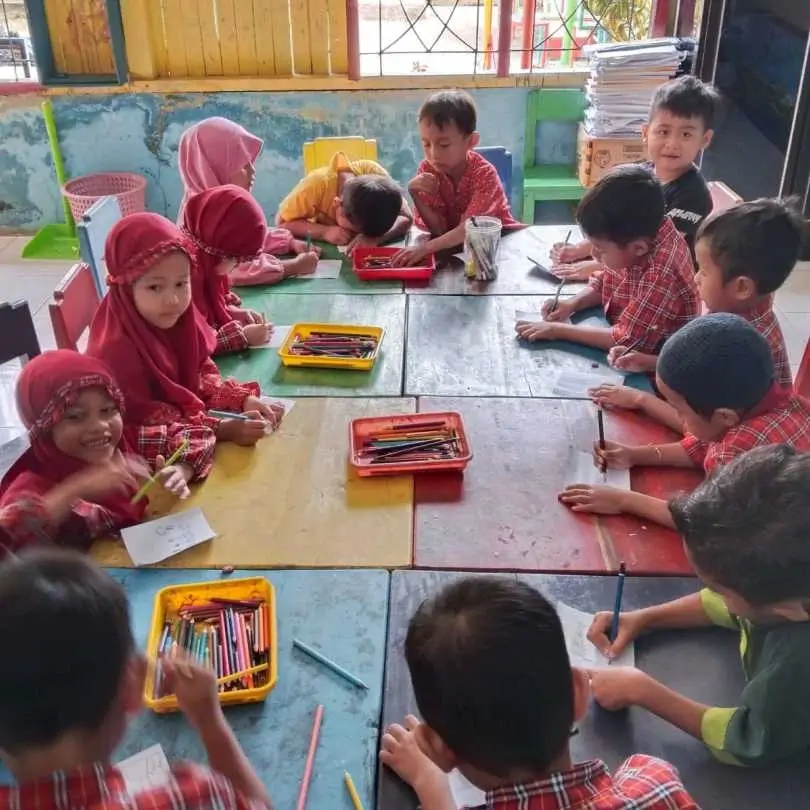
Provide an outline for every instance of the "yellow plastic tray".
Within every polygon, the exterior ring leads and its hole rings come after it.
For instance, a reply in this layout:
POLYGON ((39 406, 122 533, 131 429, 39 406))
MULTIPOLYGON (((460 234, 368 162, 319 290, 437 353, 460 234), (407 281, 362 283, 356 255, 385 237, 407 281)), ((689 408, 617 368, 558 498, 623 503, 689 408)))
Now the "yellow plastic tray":
MULTIPOLYGON (((278 656, 276 603, 274 587, 269 581, 261 577, 183 584, 165 588, 156 593, 147 645, 147 656, 150 661, 156 661, 166 613, 175 613, 184 606, 205 603, 213 597, 238 600, 249 599, 262 599, 268 604, 269 663, 268 682, 260 687, 223 692, 219 696, 221 705, 234 705, 264 701, 276 684, 278 677, 278 656)), ((144 689, 144 703, 150 709, 159 714, 177 711, 179 707, 176 697, 170 695, 157 699, 153 698, 154 692, 155 669, 150 666, 144 689)))
POLYGON ((371 371, 379 355, 385 332, 384 328, 375 326, 316 323, 299 323, 293 325, 278 352, 282 364, 286 366, 327 368, 338 369, 371 371), (371 357, 359 359, 352 358, 304 357, 290 353, 290 347, 297 335, 305 338, 314 332, 322 331, 343 334, 353 334, 376 338, 377 344, 376 349, 371 357))

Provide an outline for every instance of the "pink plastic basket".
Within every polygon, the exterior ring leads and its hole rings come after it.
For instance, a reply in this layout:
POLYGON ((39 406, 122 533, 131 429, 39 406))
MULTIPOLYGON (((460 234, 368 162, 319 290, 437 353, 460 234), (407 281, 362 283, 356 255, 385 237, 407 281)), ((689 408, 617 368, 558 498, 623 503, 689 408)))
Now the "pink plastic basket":
POLYGON ((75 221, 80 221, 85 212, 98 200, 107 196, 114 196, 118 201, 122 216, 145 211, 145 195, 147 179, 135 173, 114 173, 110 172, 84 176, 68 181, 63 187, 63 193, 69 204, 75 221))

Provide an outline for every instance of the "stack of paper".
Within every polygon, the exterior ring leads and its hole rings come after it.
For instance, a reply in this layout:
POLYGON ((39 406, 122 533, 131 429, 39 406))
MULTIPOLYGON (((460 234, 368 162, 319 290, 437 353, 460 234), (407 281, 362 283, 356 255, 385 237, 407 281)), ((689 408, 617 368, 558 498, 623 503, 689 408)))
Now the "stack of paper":
POLYGON ((667 39, 633 43, 617 43, 588 47, 586 51, 590 58, 590 75, 586 83, 586 93, 589 106, 585 113, 584 126, 588 135, 594 137, 638 137, 642 124, 646 123, 652 98, 658 87, 677 74, 685 54, 676 47, 675 40, 667 39))

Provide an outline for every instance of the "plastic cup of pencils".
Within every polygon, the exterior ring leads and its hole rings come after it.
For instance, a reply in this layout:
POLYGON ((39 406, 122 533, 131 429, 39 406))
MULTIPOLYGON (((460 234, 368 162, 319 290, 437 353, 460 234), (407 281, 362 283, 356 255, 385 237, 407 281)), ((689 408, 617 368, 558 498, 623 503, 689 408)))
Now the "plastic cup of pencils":
POLYGON ((466 275, 479 281, 492 281, 498 277, 497 253, 501 236, 502 224, 500 220, 493 217, 479 216, 468 219, 465 224, 465 237, 466 275))

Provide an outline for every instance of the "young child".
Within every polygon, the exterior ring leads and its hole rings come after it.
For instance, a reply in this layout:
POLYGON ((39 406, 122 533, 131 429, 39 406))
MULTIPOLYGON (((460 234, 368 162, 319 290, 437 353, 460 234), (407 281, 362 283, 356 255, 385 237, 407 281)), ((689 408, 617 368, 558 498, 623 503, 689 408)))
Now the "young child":
POLYGON ((418 118, 419 130, 425 156, 408 188, 417 211, 416 224, 430 233, 430 239, 417 246, 403 250, 396 263, 413 265, 432 254, 450 250, 464 243, 465 236, 465 222, 473 216, 491 216, 500 220, 504 229, 511 230, 525 227, 512 216, 510 206, 495 168, 473 149, 479 144, 476 106, 470 95, 460 90, 445 90, 431 95, 420 109, 418 118))
MULTIPOLYGON (((709 146, 713 136, 712 126, 718 97, 713 87, 690 75, 674 79, 660 87, 653 98, 648 123, 642 127, 642 137, 647 147, 649 159, 645 166, 652 170, 663 186, 666 210, 679 232, 684 234, 691 251, 700 221, 712 211, 712 201, 708 186, 696 165, 700 153, 709 146)), ((573 280, 586 280, 600 265, 592 260, 592 246, 587 240, 577 245, 555 245, 551 255, 556 265, 553 270, 562 278, 573 280)))
POLYGON ((30 552, 0 566, 0 644, 20 656, 0 673, 0 755, 14 777, 15 784, 0 787, 0 807, 22 810, 69 808, 120 810, 127 808, 174 808, 186 810, 271 810, 270 800, 222 712, 214 673, 184 656, 163 663, 184 717, 195 730, 208 757, 208 768, 187 762, 172 764, 168 784, 132 791, 112 759, 132 717, 142 709, 147 662, 137 649, 132 634, 128 601, 122 587, 90 560, 74 552, 53 549, 30 552))
POLYGON ((612 613, 596 614, 588 636, 608 657, 617 655, 639 634, 657 629, 686 628, 719 625, 741 635, 742 662, 747 682, 737 707, 710 707, 676 693, 639 670, 608 668, 592 672, 592 690, 597 701, 609 711, 639 705, 702 741, 719 760, 728 764, 759 766, 810 750, 810 549, 806 538, 810 512, 810 455, 782 445, 752 449, 716 473, 690 495, 673 501, 669 508, 696 573, 706 587, 698 593, 664 604, 622 614, 616 639, 609 642, 612 613))
POLYGON ((136 213, 121 219, 109 233, 105 252, 109 289, 91 323, 87 352, 115 370, 127 407, 126 437, 142 456, 153 463, 158 455, 167 457, 187 441, 178 465, 190 481, 204 478, 211 469, 215 441, 230 441, 250 447, 264 436, 268 423, 275 426, 284 412, 280 405, 269 405, 259 399, 260 389, 256 382, 242 383, 222 378, 210 357, 215 345, 214 333, 191 303, 192 246, 173 223, 154 213, 136 213), (215 418, 207 414, 207 409, 245 414, 248 418, 215 418))
POLYGON ((664 341, 698 314, 698 301, 691 258, 686 243, 664 212, 664 202, 660 184, 644 167, 632 165, 615 168, 586 193, 577 212, 578 222, 591 241, 595 255, 605 270, 592 278, 587 289, 568 299, 560 300, 555 308, 551 298, 547 299, 542 309, 545 321, 538 323, 519 322, 516 326, 517 335, 526 340, 565 340, 605 350, 620 346, 656 355, 664 341), (602 304, 610 328, 574 325, 566 322, 573 313, 602 304))
MULTIPOLYGON (((792 387, 792 376, 783 335, 772 306, 772 295, 785 282, 799 258, 802 238, 802 220, 784 201, 764 199, 745 203, 712 215, 701 225, 697 235, 696 250, 698 261, 697 286, 707 312, 732 312, 744 318, 766 339, 771 349, 777 383, 787 388, 792 387)), ((682 430, 681 418, 671 406, 653 395, 621 386, 606 385, 592 391, 594 400, 601 406, 638 409, 676 430, 682 430)), ((624 371, 653 371, 657 357, 615 348, 610 358, 614 365, 624 371)))
POLYGON ((369 160, 350 160, 343 152, 337 152, 328 165, 314 170, 304 177, 280 204, 276 222, 298 237, 318 239, 335 245, 347 246, 350 253, 355 247, 373 246, 405 236, 413 223, 413 216, 401 190, 379 163, 369 160))
MULTIPOLYGON (((139 522, 143 517, 147 500, 130 503, 139 485, 137 477, 148 477, 149 471, 131 454, 123 433, 123 397, 107 368, 100 361, 69 350, 43 352, 25 365, 17 381, 16 394, 19 415, 28 430, 29 447, 5 475, 0 485, 0 557, 33 544, 73 545, 86 550, 95 538, 139 522)), ((182 498, 188 494, 185 480, 177 466, 165 467, 161 456, 156 459, 163 485, 182 498)))
MULTIPOLYGON (((262 149, 263 141, 229 119, 213 117, 204 120, 187 129, 181 137, 178 150, 179 170, 185 189, 178 216, 178 224, 182 226, 185 206, 191 196, 221 185, 234 184, 251 192, 255 176, 255 163, 262 149)), ((241 286, 274 284, 290 276, 312 274, 317 266, 319 250, 306 247, 306 242, 296 239, 285 229, 275 228, 268 231, 263 250, 257 258, 238 263, 231 273, 231 283, 241 286), (297 253, 295 258, 279 259, 275 254, 297 253)), ((234 306, 239 304, 238 298, 232 295, 234 306)))
POLYGON ((240 262, 250 261, 261 251, 265 241, 267 229, 264 214, 250 193, 234 185, 225 185, 208 190, 190 198, 186 203, 182 230, 196 248, 194 255, 195 271, 192 275, 192 297, 194 305, 206 321, 216 332, 215 354, 240 351, 252 346, 260 346, 268 342, 272 328, 260 313, 231 305, 227 299, 230 289, 229 272, 240 262))
MULTIPOLYGON (((707 474, 750 449, 761 445, 787 444, 799 450, 810 450, 810 403, 775 383, 771 348, 753 326, 737 315, 719 313, 700 317, 685 326, 665 344, 658 361, 657 384, 663 396, 679 412, 687 433, 682 441, 664 445, 625 446, 615 442, 606 442, 605 450, 594 448, 596 466, 623 468, 646 466, 702 467, 707 474)), ((561 493, 560 500, 574 510, 606 514, 628 513, 675 528, 665 501, 638 492, 618 490, 611 487, 574 484, 561 493)))
POLYGON ((633 755, 611 775, 599 759, 573 764, 568 743, 576 724, 586 714, 589 695, 589 674, 570 665, 561 623, 553 606, 528 584, 513 579, 479 576, 457 580, 420 606, 410 623, 405 643, 405 654, 417 703, 424 722, 411 717, 388 728, 382 740, 381 760, 414 789, 423 810, 455 810, 447 774, 456 767, 473 785, 486 792, 486 807, 492 809, 544 810, 578 808, 592 810, 698 810, 672 765, 645 755, 633 755))

